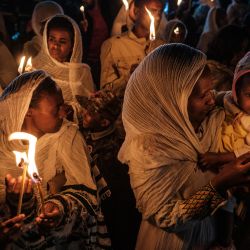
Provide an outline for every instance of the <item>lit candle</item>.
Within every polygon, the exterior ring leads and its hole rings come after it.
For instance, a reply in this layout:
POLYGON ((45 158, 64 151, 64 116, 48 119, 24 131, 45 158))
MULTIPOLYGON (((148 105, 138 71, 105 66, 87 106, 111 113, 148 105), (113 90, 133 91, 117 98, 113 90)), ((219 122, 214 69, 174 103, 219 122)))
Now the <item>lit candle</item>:
POLYGON ((27 57, 23 56, 22 55, 18 69, 19 74, 22 74, 24 72, 24 68, 25 58, 27 57))
POLYGON ((180 33, 179 27, 177 27, 174 29, 174 33, 177 35, 181 34, 180 33))
POLYGON ((82 12, 83 20, 85 20, 85 14, 84 13, 85 9, 83 5, 80 7, 80 11, 82 12))
POLYGON ((183 0, 177 0, 177 6, 181 6, 180 5, 182 1, 183 0))
MULTIPOLYGON (((11 134, 8 139, 11 141, 12 140, 27 140, 29 143, 28 152, 28 156, 26 157, 24 157, 24 162, 26 158, 27 160, 27 166, 28 173, 30 177, 36 185, 39 193, 41 205, 41 210, 43 214, 44 212, 44 197, 42 192, 41 183, 41 179, 38 173, 37 167, 35 161, 35 151, 37 139, 36 137, 30 134, 23 132, 15 132, 11 134)), ((22 186, 24 186, 25 177, 22 180, 22 186)), ((21 160, 16 159, 17 162, 21 160)), ((21 154, 25 154, 27 153, 23 153, 21 154)), ((20 195, 21 197, 21 192, 20 195)), ((22 195, 23 197, 23 192, 22 195)))
POLYGON ((151 41, 155 40, 156 37, 155 34, 154 18, 154 17, 151 13, 147 8, 145 5, 145 8, 149 16, 150 20, 150 33, 149 38, 151 41))
POLYGON ((32 69, 32 59, 33 58, 29 57, 25 66, 25 72, 30 72, 32 69))
POLYGON ((126 12, 129 8, 129 4, 127 0, 122 0, 125 7, 126 12))

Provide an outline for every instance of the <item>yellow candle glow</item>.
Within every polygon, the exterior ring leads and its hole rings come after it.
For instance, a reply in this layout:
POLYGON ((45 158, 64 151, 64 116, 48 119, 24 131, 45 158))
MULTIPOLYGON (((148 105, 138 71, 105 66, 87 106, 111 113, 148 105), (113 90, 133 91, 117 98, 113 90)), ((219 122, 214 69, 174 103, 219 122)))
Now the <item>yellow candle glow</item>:
MULTIPOLYGON (((25 152, 21 152, 13 151, 14 154, 15 152, 16 157, 16 161, 19 166, 20 158, 24 160, 25 161, 23 162, 28 161, 24 164, 27 165, 27 170, 30 177, 36 185, 38 190, 41 202, 42 212, 43 214, 44 212, 44 200, 42 191, 41 186, 41 179, 39 176, 37 168, 35 161, 35 153, 37 138, 34 136, 30 134, 23 132, 15 132, 10 135, 8 139, 11 141, 14 140, 26 140, 29 142, 28 153, 28 157, 25 152)), ((20 200, 20 196, 23 196, 23 191, 25 191, 21 189, 21 192, 19 198, 20 200)), ((24 184, 25 178, 24 178, 22 180, 22 185, 24 188, 24 184)), ((22 200, 20 203, 20 208, 22 205, 22 200)), ((23 174, 24 177, 26 176, 26 172, 25 175, 23 174)))
POLYGON ((145 5, 145 10, 146 10, 149 16, 150 20, 150 33, 149 38, 151 41, 155 40, 156 36, 155 35, 155 28, 154 21, 154 17, 151 13, 147 8, 145 5))
POLYGON ((25 72, 30 72, 32 69, 32 59, 33 58, 29 57, 25 66, 25 72))
POLYGON ((125 7, 126 12, 129 8, 129 4, 127 0, 122 0, 125 7))
POLYGON ((83 5, 81 6, 80 7, 80 11, 82 12, 83 20, 85 19, 85 14, 84 13, 85 9, 83 5))
POLYGON ((23 56, 22 55, 18 69, 19 74, 22 74, 24 70, 24 68, 25 58, 27 57, 23 56))
POLYGON ((183 0, 177 0, 177 6, 181 6, 180 5, 182 1, 183 0))
POLYGON ((181 34, 180 33, 179 27, 177 27, 174 29, 174 33, 177 35, 181 34))

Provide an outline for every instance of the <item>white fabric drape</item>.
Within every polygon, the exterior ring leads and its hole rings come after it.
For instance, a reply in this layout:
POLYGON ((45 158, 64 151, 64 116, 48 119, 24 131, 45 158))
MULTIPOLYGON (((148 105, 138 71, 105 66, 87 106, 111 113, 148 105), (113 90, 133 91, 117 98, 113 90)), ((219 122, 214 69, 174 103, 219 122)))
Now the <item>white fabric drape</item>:
MULTIPOLYGON (((165 214, 165 220, 170 220, 173 226, 176 221, 174 213, 170 213, 174 206, 178 206, 177 199, 186 199, 209 181, 213 175, 209 172, 203 173, 197 169, 197 153, 203 153, 209 150, 218 151, 219 128, 224 118, 224 113, 215 111, 210 115, 210 119, 205 119, 201 126, 203 130, 202 137, 198 138, 189 120, 187 108, 188 99, 197 80, 201 74, 206 62, 205 54, 182 44, 171 44, 161 46, 149 54, 141 63, 132 75, 126 89, 122 114, 126 135, 125 141, 120 150, 118 157, 121 161, 129 164, 129 171, 131 179, 131 184, 135 194, 138 208, 142 212, 144 220, 149 218, 160 211, 165 214)), ((197 241, 202 240, 202 235, 211 231, 212 222, 208 219, 209 223, 203 221, 185 224, 187 231, 183 239, 195 236, 197 241), (195 233, 198 226, 200 234, 195 233)), ((184 242, 174 234, 170 234, 158 228, 164 227, 159 220, 159 224, 153 245, 159 243, 161 237, 170 241, 177 237, 176 249, 180 249, 184 242)), ((164 240, 161 245, 167 244, 164 240)), ((144 237, 144 242, 149 243, 144 237)), ((163 249, 175 249, 166 247, 163 249)), ((194 239, 189 238, 190 242, 194 239)))
POLYGON ((81 108, 77 101, 75 97, 77 95, 83 96, 87 96, 94 91, 94 86, 90 68, 87 64, 81 63, 82 59, 82 43, 81 34, 77 24, 74 20, 69 17, 65 15, 56 15, 48 20, 45 26, 43 36, 43 43, 42 48, 40 52, 32 61, 33 67, 37 69, 42 69, 49 73, 51 76, 62 89, 63 95, 65 102, 73 106, 75 110, 80 112, 81 108), (68 20, 72 24, 74 31, 74 42, 72 54, 69 62, 60 62, 51 57, 48 49, 47 42, 47 31, 48 23, 55 17, 62 17, 68 20))
MULTIPOLYGON (((90 168, 86 144, 76 126, 65 120, 61 128, 57 133, 47 134, 38 139, 36 151, 36 160, 38 171, 42 178, 42 183, 45 194, 47 191, 47 182, 57 174, 64 170, 67 181, 65 185, 82 184, 96 191, 96 187, 90 173, 90 168)), ((17 140, 10 142, 8 140, 8 136, 15 131, 20 131, 34 91, 39 85, 48 75, 43 71, 33 71, 35 72, 23 74, 14 80, 18 84, 8 86, 5 90, 0 98, 0 107, 1 111, 0 116, 0 164, 1 168, 0 175, 0 203, 4 202, 5 196, 5 176, 9 173, 16 177, 20 175, 22 172, 16 165, 13 150, 22 151, 26 151, 27 147, 22 142, 17 140), (16 85, 15 89, 12 87, 16 85)))

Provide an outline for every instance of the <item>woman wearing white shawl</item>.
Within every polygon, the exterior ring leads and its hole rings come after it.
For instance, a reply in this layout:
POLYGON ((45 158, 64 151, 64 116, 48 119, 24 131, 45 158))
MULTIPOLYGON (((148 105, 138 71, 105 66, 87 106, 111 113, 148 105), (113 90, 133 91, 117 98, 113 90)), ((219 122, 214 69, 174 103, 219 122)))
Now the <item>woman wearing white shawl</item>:
POLYGON ((32 56, 32 57, 36 56, 39 52, 42 46, 42 40, 43 28, 45 24, 46 21, 51 17, 58 14, 64 14, 64 12, 61 6, 57 3, 53 1, 44 1, 37 3, 33 11, 32 16, 31 22, 34 33, 35 31, 35 36, 29 41, 24 44, 23 53, 27 56, 32 56))
POLYGON ((82 109, 76 99, 76 95, 83 96, 87 96, 94 91, 94 86, 90 68, 87 64, 82 63, 82 43, 81 34, 77 24, 74 20, 69 17, 65 15, 56 15, 48 20, 45 25, 43 36, 43 43, 42 48, 38 55, 32 60, 32 64, 35 69, 42 69, 49 73, 54 81, 59 85, 62 90, 64 101, 69 105, 71 105, 74 110, 74 120, 77 121, 77 119, 81 114, 82 109), (48 26, 55 18, 59 18, 66 19, 72 26, 74 31, 73 46, 71 55, 69 61, 60 62, 52 57, 49 52, 48 45, 48 26))
MULTIPOLYGON (((126 133, 126 139, 120 150, 118 157, 121 161, 129 164, 129 169, 131 184, 135 194, 137 206, 142 213, 143 219, 137 241, 137 249, 198 249, 207 249, 215 240, 216 235, 214 223, 211 213, 226 200, 217 192, 216 188, 224 190, 229 186, 235 184, 240 181, 234 168, 238 163, 234 164, 230 170, 235 172, 228 171, 228 180, 223 171, 215 177, 213 173, 209 172, 204 173, 197 169, 197 154, 207 150, 218 151, 219 128, 224 118, 224 113, 220 110, 215 111, 205 118, 198 129, 198 136, 189 117, 188 107, 189 98, 195 85, 202 73, 206 62, 205 54, 182 44, 170 44, 159 47, 146 57, 131 76, 126 89, 123 110, 123 120, 126 133), (234 177, 234 183, 230 183, 234 177)), ((197 97, 200 100, 211 102, 211 93, 207 92, 205 96, 197 97)), ((203 117, 211 110, 211 103, 208 103, 202 113, 203 117)), ((249 169, 250 163, 242 165, 245 170, 249 169)), ((241 177, 249 181, 249 177, 243 177, 241 172, 241 177)))
MULTIPOLYGON (((91 173, 88 151, 85 142, 76 126, 66 120, 62 123, 63 110, 59 106, 63 104, 58 102, 58 114, 54 116, 57 121, 54 127, 50 124, 44 124, 45 120, 40 120, 40 124, 36 125, 34 131, 41 131, 41 124, 48 126, 50 133, 43 132, 44 134, 38 138, 36 149, 36 162, 39 174, 42 178, 42 186, 44 194, 51 195, 46 198, 45 209, 53 203, 59 210, 60 218, 55 225, 56 227, 43 234, 36 231, 36 226, 33 227, 18 238, 17 242, 13 241, 10 243, 15 245, 15 249, 24 249, 28 244, 29 248, 43 249, 47 248, 52 249, 66 244, 69 249, 81 249, 87 246, 91 249, 101 248, 110 244, 109 239, 105 237, 106 226, 100 226, 99 222, 103 220, 103 216, 99 210, 99 205, 97 197, 97 188, 91 173), (66 178, 60 183, 56 180, 58 176, 62 176, 63 172, 66 178), (100 231, 104 237, 99 239, 95 232, 100 231), (54 193, 54 185, 59 193, 54 193)), ((55 86, 50 88, 57 88, 54 82, 50 78, 44 71, 34 71, 34 72, 23 74, 14 80, 5 90, 0 99, 0 107, 2 111, 0 115, 0 162, 1 166, 0 177, 0 201, 3 205, 7 197, 6 204, 10 204, 10 208, 14 208, 13 199, 9 200, 5 193, 5 178, 6 174, 10 174, 15 177, 21 175, 21 170, 16 165, 13 150, 22 151, 27 150, 27 146, 20 141, 8 142, 8 136, 15 131, 24 131, 30 133, 30 119, 35 123, 35 117, 30 110, 37 109, 29 104, 32 103, 39 103, 48 96, 55 96, 60 97, 60 91, 50 90, 50 92, 42 92, 35 98, 33 94, 41 86, 43 86, 47 80, 47 86, 55 86)), ((23 203, 24 213, 32 219, 37 211, 36 205, 34 197, 23 203)))

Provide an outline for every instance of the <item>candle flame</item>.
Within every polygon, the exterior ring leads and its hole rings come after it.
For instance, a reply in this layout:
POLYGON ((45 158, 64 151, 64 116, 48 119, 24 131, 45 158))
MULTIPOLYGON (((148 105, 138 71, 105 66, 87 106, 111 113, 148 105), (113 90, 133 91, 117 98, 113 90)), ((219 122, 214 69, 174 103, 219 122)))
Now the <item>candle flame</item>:
POLYGON ((20 61, 20 63, 18 69, 19 74, 22 74, 23 72, 23 70, 25 59, 27 57, 23 56, 22 57, 20 61))
POLYGON ((85 9, 83 5, 81 6, 80 7, 80 11, 83 13, 85 9))
POLYGON ((129 4, 127 0, 122 0, 125 7, 126 12, 129 8, 129 4))
POLYGON ((177 6, 181 6, 180 5, 182 1, 183 0, 177 0, 177 6))
POLYGON ((149 16, 150 20, 150 34, 149 38, 151 41, 155 40, 155 28, 154 21, 154 17, 151 13, 147 8, 145 5, 145 8, 149 16))
POLYGON ((25 72, 28 72, 32 70, 32 57, 29 57, 26 64, 25 68, 25 72))
POLYGON ((11 141, 12 140, 27 140, 29 143, 28 154, 28 158, 25 152, 18 152, 18 154, 14 153, 18 151, 13 151, 13 152, 16 156, 16 161, 19 165, 21 158, 17 159, 17 157, 20 157, 24 159, 24 161, 27 161, 28 165, 28 173, 32 180, 37 183, 40 180, 36 177, 39 176, 38 173, 37 167, 35 161, 35 151, 37 139, 36 137, 30 134, 23 132, 15 132, 11 134, 8 139, 11 141), (26 156, 23 155, 25 154, 26 156))
POLYGON ((174 29, 174 33, 177 35, 181 34, 180 33, 179 27, 177 27, 174 29))

